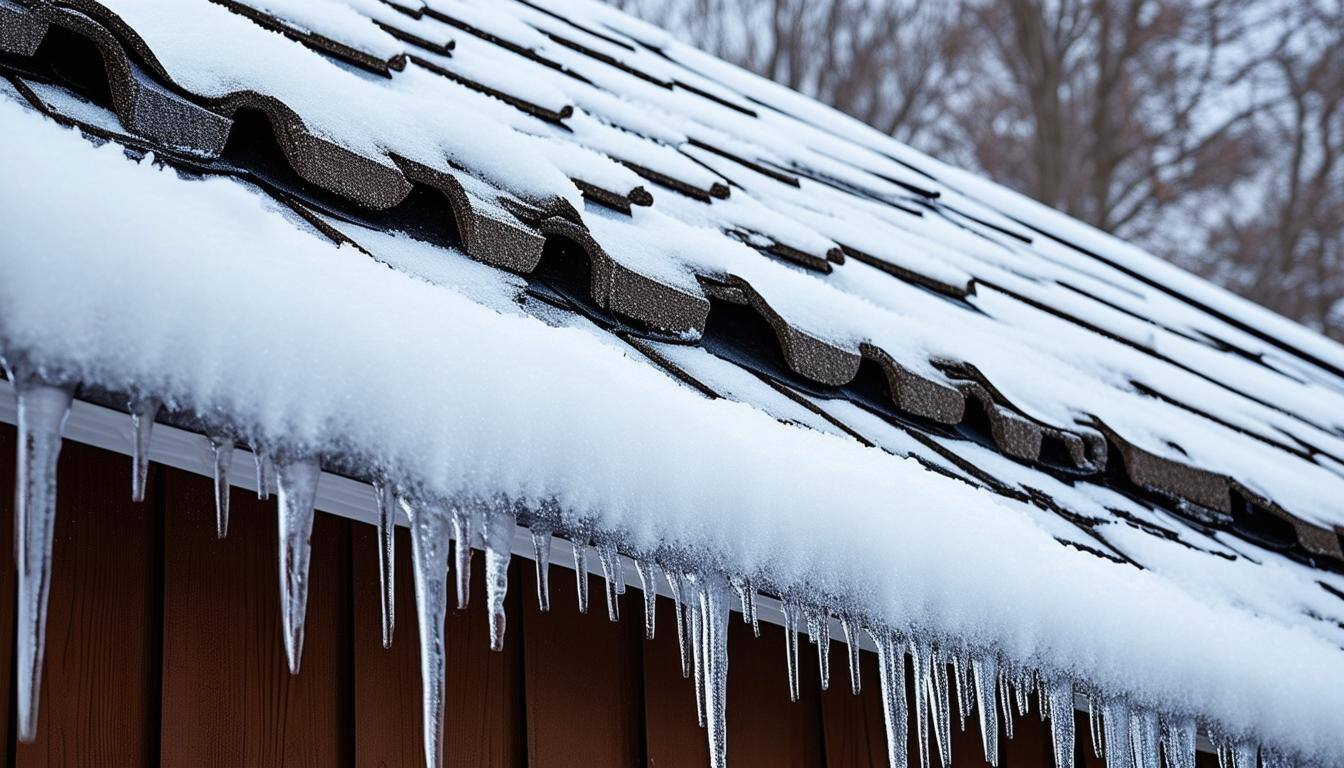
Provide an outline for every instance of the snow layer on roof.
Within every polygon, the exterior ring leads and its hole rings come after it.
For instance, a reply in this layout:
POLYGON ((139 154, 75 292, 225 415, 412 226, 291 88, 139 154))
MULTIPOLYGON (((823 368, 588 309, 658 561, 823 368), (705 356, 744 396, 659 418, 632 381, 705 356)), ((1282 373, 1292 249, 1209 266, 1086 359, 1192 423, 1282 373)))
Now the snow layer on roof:
MULTIPOLYGON (((398 240, 399 264, 431 280, 415 278, 295 225, 249 187, 221 178, 187 180, 150 162, 130 162, 115 143, 93 148, 80 137, 0 97, 0 165, 15 183, 0 185, 0 229, 6 233, 6 258, 0 261, 0 341, 5 353, 112 388, 146 390, 202 414, 223 414, 248 433, 282 444, 354 453, 436 493, 556 499, 564 511, 623 534, 631 547, 672 545, 791 584, 852 596, 871 614, 898 626, 970 639, 1055 672, 1070 674, 1167 710, 1198 712, 1226 727, 1334 764, 1343 759, 1344 655, 1334 643, 1266 608, 1256 590, 1275 590, 1258 575, 1243 599, 1212 575, 1155 550, 1152 570, 1140 570, 1059 545, 1026 507, 856 441, 786 424, 742 403, 705 398, 595 334, 496 311, 467 297, 470 270, 431 273, 434 255, 398 240)), ((1300 579, 1300 571, 1285 568, 1275 579, 1300 579)))

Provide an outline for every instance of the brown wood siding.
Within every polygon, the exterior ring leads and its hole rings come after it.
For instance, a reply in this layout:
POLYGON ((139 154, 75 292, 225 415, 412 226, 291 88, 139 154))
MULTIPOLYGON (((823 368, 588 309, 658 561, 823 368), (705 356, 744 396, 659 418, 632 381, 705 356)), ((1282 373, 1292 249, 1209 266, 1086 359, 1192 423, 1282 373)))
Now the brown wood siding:
MULTIPOLYGON (((68 442, 61 457, 59 515, 38 743, 18 746, 13 739, 13 567, 0 568, 0 682, 5 766, 419 766, 421 759, 418 651, 408 540, 398 531, 397 624, 393 649, 382 650, 373 527, 320 513, 315 526, 306 638, 300 676, 288 674, 279 628, 274 504, 235 488, 229 538, 215 540, 211 486, 205 478, 155 465, 145 504, 129 502, 129 458, 68 442)), ((705 733, 696 723, 692 681, 681 677, 673 605, 660 598, 656 640, 643 640, 641 594, 632 587, 621 600, 622 622, 607 622, 602 579, 589 576, 591 612, 577 613, 573 571, 552 568, 552 611, 538 611, 532 562, 516 561, 511 568, 505 652, 487 650, 481 555, 475 555, 470 609, 450 612, 445 628, 449 661, 445 750, 448 765, 463 768, 690 767, 707 765, 705 733)), ((802 699, 788 702, 782 629, 765 624, 758 639, 735 613, 730 631, 728 760, 732 766, 886 767, 884 733, 874 657, 862 654, 863 694, 851 696, 844 644, 832 642, 832 690, 819 692, 816 648, 800 637, 802 699)), ((1017 739, 1003 744, 1004 768, 1052 767, 1047 729, 1034 714, 1016 723, 1017 739)), ((0 542, 12 538, 14 428, 0 424, 0 542)), ((984 766, 974 717, 961 733, 953 716, 955 766, 984 766)), ((1098 768, 1079 718, 1080 767, 1098 768)))

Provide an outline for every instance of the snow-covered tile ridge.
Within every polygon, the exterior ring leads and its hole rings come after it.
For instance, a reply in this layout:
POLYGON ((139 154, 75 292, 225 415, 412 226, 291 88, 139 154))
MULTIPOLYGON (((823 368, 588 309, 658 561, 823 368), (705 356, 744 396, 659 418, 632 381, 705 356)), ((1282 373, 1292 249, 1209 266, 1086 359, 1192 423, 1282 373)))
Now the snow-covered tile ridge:
POLYGON ((7 255, 0 263, 0 342, 7 357, 120 391, 139 391, 230 424, 243 435, 292 450, 353 456, 439 496, 554 500, 569 521, 620 534, 629 551, 672 548, 806 592, 844 595, 869 618, 928 637, 956 638, 1163 711, 1197 714, 1225 730, 1334 765, 1344 758, 1344 736, 1335 725, 1344 705, 1344 652, 1302 631, 1182 588, 1159 576, 1068 550, 999 498, 875 449, 779 422, 737 402, 705 399, 588 334, 494 311, 297 229, 244 188, 226 180, 184 181, 171 171, 127 161, 115 144, 98 148, 7 100, 0 100, 0 166, 23 182, 0 185, 0 224, 7 255))

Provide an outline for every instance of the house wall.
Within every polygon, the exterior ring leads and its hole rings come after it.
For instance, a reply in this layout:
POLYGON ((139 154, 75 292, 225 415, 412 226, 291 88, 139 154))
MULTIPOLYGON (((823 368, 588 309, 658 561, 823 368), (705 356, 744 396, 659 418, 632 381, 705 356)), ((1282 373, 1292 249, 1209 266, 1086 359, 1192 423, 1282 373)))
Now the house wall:
MULTIPOLYGON (((421 760, 418 657, 408 542, 399 530, 396 637, 391 651, 381 648, 374 529, 361 523, 319 513, 315 527, 306 637, 300 676, 288 674, 279 629, 273 505, 235 488, 229 538, 215 540, 211 483, 202 477, 154 464, 145 504, 129 501, 129 458, 68 441, 61 454, 58 516, 39 730, 36 744, 15 743, 13 666, 14 568, 0 568, 0 692, 0 739, 8 766, 418 766, 421 760)), ((672 604, 659 599, 657 640, 643 640, 639 591, 623 596, 621 623, 606 620, 601 580, 590 577, 591 613, 575 611, 573 571, 552 568, 552 612, 538 611, 532 562, 515 560, 511 572, 506 646, 502 654, 488 651, 480 557, 476 559, 471 607, 449 617, 446 752, 451 766, 706 766, 705 734, 696 725, 692 684, 680 675, 672 604)), ((886 762, 875 658, 863 653, 863 694, 850 695, 843 645, 832 644, 832 690, 817 691, 817 657, 803 640, 802 701, 788 702, 781 628, 763 624, 761 639, 736 620, 730 632, 728 758, 732 766, 884 766, 886 762)), ((1046 728, 1032 715, 1018 720, 1016 739, 1004 744, 1004 768, 1042 768, 1053 765, 1046 728)), ((15 429, 0 424, 0 542, 12 536, 15 429)), ((984 765, 974 719, 952 744, 955 766, 984 765)), ((1085 720, 1079 717, 1079 765, 1101 768, 1090 752, 1085 720)))

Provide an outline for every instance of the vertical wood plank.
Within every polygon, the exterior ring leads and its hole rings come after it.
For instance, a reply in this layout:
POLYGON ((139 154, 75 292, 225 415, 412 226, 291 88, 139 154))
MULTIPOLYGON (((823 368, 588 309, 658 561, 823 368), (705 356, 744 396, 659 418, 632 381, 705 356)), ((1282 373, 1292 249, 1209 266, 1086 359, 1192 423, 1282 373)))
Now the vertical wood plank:
POLYGON ((240 766, 335 766, 352 764, 351 746, 353 729, 346 705, 352 689, 349 648, 350 614, 348 521, 319 513, 313 531, 310 585, 301 675, 289 675, 281 638, 276 563, 277 541, 274 500, 259 503, 254 494, 235 488, 232 494, 230 533, 222 542, 215 538, 211 480, 173 470, 165 470, 164 486, 167 502, 165 529, 161 763, 168 767, 240 766))
MULTIPOLYGON (((418 642, 409 539, 405 529, 397 530, 396 625, 392 649, 383 649, 381 641, 379 576, 376 555, 376 530, 372 525, 352 524, 351 552, 354 587, 354 648, 355 764, 359 766, 414 766, 422 764, 421 689, 418 642)), ((446 766, 505 768, 523 765, 524 745, 522 702, 522 621, 520 591, 530 587, 519 561, 510 566, 510 586, 506 606, 509 621, 502 653, 489 651, 482 557, 475 553, 472 574, 472 601, 467 611, 450 611, 445 624, 445 645, 448 661, 446 684, 444 752, 446 766)))
MULTIPOLYGON (((883 707, 879 692, 876 654, 861 652, 861 672, 863 685, 860 696, 852 695, 848 675, 846 651, 843 643, 832 641, 830 649, 831 680, 828 690, 820 694, 822 709, 827 764, 831 766, 852 766, 856 768, 884 768, 888 765, 883 707)), ((815 656, 818 649, 803 639, 799 651, 815 656)), ((804 679, 802 685, 817 685, 818 678, 804 679)))
MULTIPOLYGON (((0 753, 7 766, 12 764, 10 732, 11 715, 10 704, 13 698, 11 689, 14 666, 13 649, 15 611, 16 565, 12 547, 9 556, 0 560, 6 564, 0 568, 0 700, 0 753)), ((13 526, 15 491, 15 469, 17 458, 17 432, 15 427, 0 423, 0 546, 9 547, 14 535, 13 526)))
POLYGON ((765 765, 796 768, 815 768, 826 764, 823 752, 821 707, 818 689, 818 670, 815 650, 804 637, 800 637, 800 696, 797 702, 790 702, 785 657, 785 632, 778 625, 762 623, 760 638, 755 638, 750 627, 735 613, 730 616, 727 719, 728 762, 732 765, 765 765))
POLYGON ((1050 768, 1054 767, 1053 748, 1048 723, 1042 722, 1039 716, 1039 699, 1034 693, 1030 695, 1031 703, 1030 711, 1024 716, 1017 716, 1014 704, 1014 738, 1010 740, 1005 739, 1000 741, 1001 768, 1050 768))
MULTIPOLYGON (((677 637, 675 607, 671 599, 659 598, 657 602, 655 640, 644 642, 643 659, 646 752, 650 768, 678 768, 682 766, 708 766, 708 748, 706 732, 697 725, 694 680, 682 677, 679 644, 677 637)), ((730 658, 730 678, 733 672, 730 658)))
POLYGON ((157 671, 157 588, 156 521, 152 495, 142 504, 130 503, 130 459, 68 440, 62 448, 58 470, 59 486, 43 677, 37 738, 34 744, 17 744, 16 766, 79 765, 147 765, 156 750, 157 671))
MULTIPOLYGON (((623 620, 614 624, 607 619, 601 579, 589 577, 591 602, 588 615, 578 614, 574 598, 576 582, 572 571, 557 567, 551 571, 551 611, 540 612, 534 589, 527 589, 524 597, 524 664, 529 768, 567 768, 578 765, 596 768, 624 768, 644 763, 642 723, 642 624, 635 590, 622 597, 623 620)), ((535 577, 534 563, 525 566, 526 580, 535 577)))

